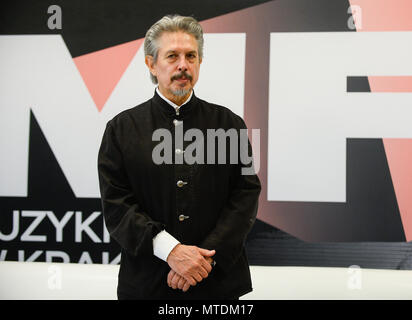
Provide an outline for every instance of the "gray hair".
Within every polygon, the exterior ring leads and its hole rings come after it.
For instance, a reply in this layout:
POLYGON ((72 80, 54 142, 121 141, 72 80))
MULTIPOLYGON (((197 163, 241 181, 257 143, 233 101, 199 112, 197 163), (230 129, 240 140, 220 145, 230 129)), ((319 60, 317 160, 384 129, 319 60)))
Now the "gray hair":
MULTIPOLYGON (((198 46, 198 53, 200 58, 203 58, 203 45, 204 41, 203 36, 203 32, 201 27, 197 20, 192 17, 188 16, 172 15, 167 15, 162 18, 150 27, 146 34, 144 44, 144 54, 152 56, 155 62, 157 61, 159 48, 157 41, 163 32, 174 32, 181 31, 185 32, 194 36, 197 42, 198 46)), ((158 83, 157 77, 153 76, 150 72, 151 79, 154 84, 158 83)))

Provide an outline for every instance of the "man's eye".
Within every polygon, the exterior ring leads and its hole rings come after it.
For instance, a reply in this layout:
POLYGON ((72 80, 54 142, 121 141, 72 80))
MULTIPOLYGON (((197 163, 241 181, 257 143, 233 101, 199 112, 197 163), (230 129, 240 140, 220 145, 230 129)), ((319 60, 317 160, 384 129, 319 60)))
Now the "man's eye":
POLYGON ((175 58, 176 56, 176 54, 171 54, 166 57, 168 58, 175 58))

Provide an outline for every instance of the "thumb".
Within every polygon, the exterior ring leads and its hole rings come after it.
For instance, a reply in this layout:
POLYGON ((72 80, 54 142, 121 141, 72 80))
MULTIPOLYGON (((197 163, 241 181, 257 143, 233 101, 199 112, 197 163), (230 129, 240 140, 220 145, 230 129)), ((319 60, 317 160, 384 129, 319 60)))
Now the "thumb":
POLYGON ((202 256, 207 257, 211 257, 215 255, 216 251, 214 250, 209 250, 201 248, 199 248, 199 252, 202 256))

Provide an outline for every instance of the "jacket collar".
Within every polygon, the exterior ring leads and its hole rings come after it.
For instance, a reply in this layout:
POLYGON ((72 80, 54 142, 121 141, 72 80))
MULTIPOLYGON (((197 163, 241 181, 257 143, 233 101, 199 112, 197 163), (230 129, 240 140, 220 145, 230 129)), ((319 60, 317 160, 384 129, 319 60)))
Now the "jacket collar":
POLYGON ((156 104, 156 105, 160 106, 161 111, 167 114, 168 115, 176 117, 181 117, 185 115, 189 114, 195 105, 197 100, 197 97, 195 96, 194 89, 192 92, 192 96, 191 96, 189 101, 188 101, 183 105, 179 108, 178 115, 175 108, 161 97, 159 95, 155 89, 153 100, 156 104))
POLYGON ((193 90, 191 91, 189 96, 183 104, 179 106, 164 96, 162 94, 159 89, 159 87, 156 87, 155 91, 159 96, 173 107, 175 108, 175 110, 180 108, 184 105, 189 102, 193 94, 193 90))

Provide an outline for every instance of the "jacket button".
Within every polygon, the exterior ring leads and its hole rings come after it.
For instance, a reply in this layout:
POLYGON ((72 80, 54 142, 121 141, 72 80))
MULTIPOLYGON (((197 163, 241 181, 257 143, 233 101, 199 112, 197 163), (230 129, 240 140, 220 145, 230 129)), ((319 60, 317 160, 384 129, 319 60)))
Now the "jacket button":
POLYGON ((177 186, 181 188, 182 187, 186 184, 188 183, 181 180, 180 180, 178 181, 177 182, 177 186))
POLYGON ((186 216, 182 214, 180 215, 179 215, 178 219, 179 217, 179 221, 181 221, 181 222, 185 220, 185 219, 189 219, 189 216, 186 216))
POLYGON ((184 151, 180 149, 176 149, 175 152, 175 153, 179 155, 184 153, 184 151))

